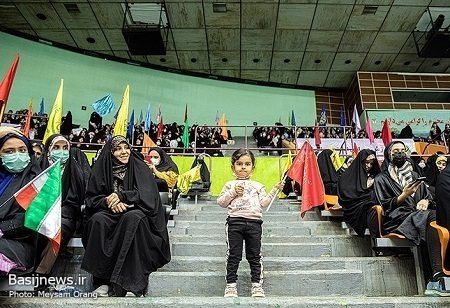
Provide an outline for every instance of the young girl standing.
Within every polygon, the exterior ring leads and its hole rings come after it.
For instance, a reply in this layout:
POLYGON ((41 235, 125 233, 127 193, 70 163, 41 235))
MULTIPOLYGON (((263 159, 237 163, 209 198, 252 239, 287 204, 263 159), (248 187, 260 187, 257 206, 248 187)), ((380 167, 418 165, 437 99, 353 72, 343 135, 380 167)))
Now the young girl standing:
POLYGON ((227 182, 223 188, 217 200, 218 204, 222 207, 228 207, 228 216, 226 224, 227 248, 226 282, 225 297, 238 297, 236 284, 237 278, 237 271, 242 257, 243 243, 245 240, 246 254, 246 258, 250 265, 252 288, 251 292, 253 297, 265 297, 264 291, 262 287, 263 277, 263 272, 261 249, 262 223, 262 207, 267 207, 276 194, 278 190, 282 190, 285 182, 280 182, 266 195, 265 185, 249 179, 255 167, 255 159, 253 153, 247 150, 239 149, 232 154, 232 169, 237 180, 227 182))

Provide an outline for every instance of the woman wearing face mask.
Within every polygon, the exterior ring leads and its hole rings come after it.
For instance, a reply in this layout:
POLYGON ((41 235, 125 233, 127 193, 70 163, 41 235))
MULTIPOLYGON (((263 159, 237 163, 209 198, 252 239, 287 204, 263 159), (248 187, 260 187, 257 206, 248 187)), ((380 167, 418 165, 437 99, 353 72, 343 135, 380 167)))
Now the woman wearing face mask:
POLYGON ((35 255, 35 238, 37 234, 24 226, 24 221, 25 211, 19 205, 12 196, 21 188, 28 183, 39 174, 41 170, 37 164, 32 162, 33 152, 29 141, 20 131, 6 127, 0 127, 0 276, 8 274, 11 270, 20 271, 24 271, 34 267, 35 255))
POLYGON ((385 152, 385 162, 386 169, 375 177, 374 190, 377 201, 383 208, 384 214, 383 223, 383 227, 386 233, 392 232, 402 234, 416 245, 425 244, 427 248, 432 270, 430 283, 426 286, 429 294, 434 284, 439 278, 443 276, 441 259, 439 238, 436 230, 430 226, 431 222, 436 220, 436 216, 434 208, 434 202, 426 185, 422 182, 413 182, 419 176, 413 171, 411 164, 407 159, 404 142, 394 141, 387 145, 385 152))
POLYGON ((338 183, 338 191, 339 203, 342 207, 344 212, 343 220, 352 227, 359 236, 364 237, 365 230, 367 227, 367 218, 369 209, 377 203, 373 191, 373 185, 375 176, 381 172, 379 164, 374 151, 369 149, 362 149, 344 173, 340 177, 338 183))
POLYGON ((426 169, 426 164, 424 159, 420 156, 419 156, 417 152, 411 152, 411 155, 409 159, 412 164, 413 168, 413 172, 414 170, 420 176, 424 176, 426 169))
POLYGON ((169 155, 162 149, 158 147, 150 148, 148 156, 150 157, 150 162, 147 162, 147 164, 157 180, 158 184, 158 179, 163 181, 167 183, 169 190, 172 190, 175 186, 177 182, 178 175, 179 173, 178 168, 169 155))
MULTIPOLYGON (((58 134, 53 134, 46 140, 41 158, 39 161, 42 171, 60 159, 62 168, 62 192, 61 215, 61 244, 59 252, 63 253, 69 241, 72 237, 81 220, 81 207, 84 202, 87 183, 89 178, 90 168, 87 157, 79 148, 71 147, 68 139, 63 136, 58 134)), ((53 252, 51 246, 46 238, 40 237, 38 251, 42 257, 39 265, 35 271, 39 274, 49 274, 57 257, 53 252)))

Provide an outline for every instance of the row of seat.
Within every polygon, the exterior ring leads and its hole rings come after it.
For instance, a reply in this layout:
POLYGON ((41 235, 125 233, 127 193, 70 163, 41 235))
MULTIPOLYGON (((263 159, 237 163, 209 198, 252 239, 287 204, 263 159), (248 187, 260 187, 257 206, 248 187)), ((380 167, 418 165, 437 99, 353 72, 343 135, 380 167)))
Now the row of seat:
MULTIPOLYGON (((416 245, 407 239, 403 235, 395 233, 385 233, 383 227, 383 210, 381 205, 376 205, 371 208, 374 212, 377 227, 376 234, 372 234, 367 228, 365 234, 372 236, 372 248, 410 248, 413 254, 416 270, 417 283, 419 294, 423 294, 426 286, 423 270, 421 255, 416 245)), ((343 210, 336 206, 338 203, 338 196, 332 195, 325 195, 324 210, 321 210, 321 216, 328 219, 331 217, 343 217, 343 210)), ((442 266, 445 274, 450 276, 450 270, 445 269, 444 262, 446 256, 447 248, 449 244, 450 236, 449 230, 440 226, 435 222, 429 224, 438 231, 441 247, 441 256, 443 261, 442 266)), ((352 231, 350 226, 343 222, 342 227, 349 230, 349 234, 357 234, 353 231, 352 231)))

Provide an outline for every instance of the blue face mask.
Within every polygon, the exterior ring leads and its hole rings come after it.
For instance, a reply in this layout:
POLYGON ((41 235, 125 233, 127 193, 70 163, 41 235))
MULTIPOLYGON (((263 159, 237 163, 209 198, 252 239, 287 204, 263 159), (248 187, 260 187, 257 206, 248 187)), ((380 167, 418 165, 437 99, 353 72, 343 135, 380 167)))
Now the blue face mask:
POLYGON ((52 150, 50 153, 50 159, 54 162, 58 161, 56 160, 61 160, 61 164, 65 164, 67 161, 69 157, 69 151, 65 150, 52 150))
POLYGON ((3 165, 9 172, 14 173, 19 173, 21 172, 27 167, 31 160, 29 154, 27 153, 21 153, 15 152, 17 153, 10 154, 6 154, 2 156, 2 163, 3 165))

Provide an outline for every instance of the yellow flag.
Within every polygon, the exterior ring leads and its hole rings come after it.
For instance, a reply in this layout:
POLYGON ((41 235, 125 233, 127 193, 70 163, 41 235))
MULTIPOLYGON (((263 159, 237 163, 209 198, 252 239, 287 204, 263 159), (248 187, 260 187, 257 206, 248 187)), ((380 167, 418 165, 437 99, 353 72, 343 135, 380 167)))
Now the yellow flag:
POLYGON ((336 170, 340 169, 342 167, 343 163, 342 159, 341 158, 337 152, 331 148, 330 148, 332 151, 332 153, 330 157, 332 162, 335 169, 336 170))
POLYGON ((54 134, 59 134, 60 132, 60 128, 62 120, 62 104, 63 88, 63 84, 64 80, 62 78, 61 80, 60 87, 49 117, 46 129, 43 140, 44 145, 48 137, 49 137, 54 134))
POLYGON ((178 176, 177 183, 177 188, 180 192, 184 194, 188 193, 189 190, 192 182, 196 181, 201 179, 200 170, 200 165, 196 166, 190 170, 178 176))
POLYGON ((114 131, 114 135, 116 136, 120 135, 124 137, 126 137, 127 127, 129 100, 129 86, 128 84, 125 90, 120 108, 118 112, 117 118, 115 124, 114 131))

